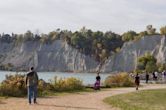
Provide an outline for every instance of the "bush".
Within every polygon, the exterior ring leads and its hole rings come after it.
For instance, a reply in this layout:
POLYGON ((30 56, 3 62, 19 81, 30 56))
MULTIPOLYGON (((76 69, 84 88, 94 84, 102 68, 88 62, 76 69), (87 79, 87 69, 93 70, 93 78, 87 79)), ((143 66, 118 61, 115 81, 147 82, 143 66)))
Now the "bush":
MULTIPOLYGON (((76 78, 57 79, 57 77, 55 77, 51 83, 48 83, 41 79, 39 80, 38 85, 38 95, 40 96, 44 96, 54 92, 61 92, 72 91, 83 90, 84 88, 82 81, 76 78)), ((19 97, 26 96, 27 94, 27 88, 25 84, 25 75, 17 74, 13 75, 6 75, 6 79, 0 84, 0 96, 8 96, 19 97)))
POLYGON ((160 34, 162 35, 166 35, 166 26, 162 27, 160 29, 160 34))
POLYGON ((14 96, 16 97, 25 96, 27 91, 26 89, 25 82, 25 75, 17 74, 15 75, 6 75, 6 79, 1 83, 0 90, 0 95, 3 96, 14 96))
MULTIPOLYGON (((13 75, 6 75, 6 79, 1 83, 0 90, 0 95, 3 96, 8 96, 19 97, 26 96, 27 94, 27 88, 25 84, 25 75, 17 74, 13 75)), ((46 91, 50 91, 51 87, 51 85, 50 84, 45 82, 44 80, 40 79, 38 83, 38 95, 41 96, 45 95, 46 93, 46 91)))
POLYGON ((69 91, 78 90, 82 90, 84 87, 82 81, 76 78, 70 77, 72 78, 61 79, 63 78, 58 79, 56 76, 52 82, 51 80, 51 85, 53 86, 53 90, 56 91, 60 92, 63 91, 69 91))
POLYGON ((51 88, 53 88, 51 84, 50 83, 46 83, 43 79, 40 79, 38 82, 38 95, 40 96, 44 96, 50 93, 50 92, 54 92, 52 91, 53 89, 51 88))
POLYGON ((134 80, 130 77, 129 77, 128 73, 120 73, 118 74, 112 75, 107 77, 104 83, 106 87, 130 87, 134 86, 134 80))

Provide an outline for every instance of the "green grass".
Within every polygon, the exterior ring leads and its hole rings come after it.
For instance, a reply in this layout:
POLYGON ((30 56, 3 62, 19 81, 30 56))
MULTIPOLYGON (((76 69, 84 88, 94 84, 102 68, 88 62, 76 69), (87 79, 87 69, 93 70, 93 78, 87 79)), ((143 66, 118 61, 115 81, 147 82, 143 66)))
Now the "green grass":
POLYGON ((105 102, 112 105, 112 106, 120 108, 123 110, 166 110, 166 89, 161 89, 157 90, 151 90, 141 91, 125 94, 118 95, 106 98, 105 100, 104 98, 104 102, 105 102))

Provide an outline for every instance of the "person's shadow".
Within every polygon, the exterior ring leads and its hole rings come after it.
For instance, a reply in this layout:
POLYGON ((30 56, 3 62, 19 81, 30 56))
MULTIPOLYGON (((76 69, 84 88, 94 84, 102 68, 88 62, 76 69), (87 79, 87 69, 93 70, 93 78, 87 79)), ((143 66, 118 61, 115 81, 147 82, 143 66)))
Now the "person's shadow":
POLYGON ((4 102, 0 101, 0 104, 7 104, 4 102))
POLYGON ((42 106, 46 106, 50 107, 50 106, 54 107, 65 108, 69 108, 82 109, 86 109, 95 110, 99 110, 96 108, 84 107, 72 106, 62 105, 58 105, 44 104, 38 104, 36 105, 42 106))

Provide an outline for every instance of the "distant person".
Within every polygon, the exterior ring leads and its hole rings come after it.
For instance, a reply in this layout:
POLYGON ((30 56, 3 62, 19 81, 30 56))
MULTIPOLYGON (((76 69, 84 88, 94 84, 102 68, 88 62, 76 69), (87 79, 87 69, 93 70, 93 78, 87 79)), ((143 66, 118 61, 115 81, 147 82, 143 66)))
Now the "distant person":
POLYGON ((149 75, 150 74, 146 73, 146 83, 148 83, 149 79, 149 75))
POLYGON ((96 90, 100 90, 100 82, 101 78, 99 74, 99 72, 98 72, 96 77, 96 81, 94 85, 94 89, 96 90))
POLYGON ((166 70, 164 73, 164 83, 166 83, 166 70))
POLYGON ((163 71, 162 74, 162 81, 165 82, 164 73, 166 71, 163 71))
POLYGON ((162 73, 162 79, 165 84, 166 81, 166 73, 165 69, 162 73))
POLYGON ((156 76, 154 72, 152 73, 153 77, 153 80, 156 80, 156 76))
POLYGON ((166 71, 164 71, 164 77, 166 83, 166 71))
POLYGON ((138 88, 140 84, 140 78, 138 74, 138 72, 135 77, 136 90, 138 90, 138 88))
POLYGON ((155 79, 157 82, 158 76, 158 72, 156 70, 155 75, 155 79))
POLYGON ((34 67, 31 67, 30 70, 31 71, 27 74, 26 79, 26 84, 28 91, 28 98, 29 104, 31 104, 31 100, 33 96, 33 101, 35 105, 37 102, 37 91, 38 81, 38 77, 37 72, 34 71, 34 67))

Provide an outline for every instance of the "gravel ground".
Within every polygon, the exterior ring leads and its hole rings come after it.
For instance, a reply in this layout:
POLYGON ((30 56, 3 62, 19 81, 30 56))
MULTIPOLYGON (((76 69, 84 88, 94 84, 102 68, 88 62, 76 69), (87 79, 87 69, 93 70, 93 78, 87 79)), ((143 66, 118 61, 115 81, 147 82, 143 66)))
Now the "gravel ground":
MULTIPOLYGON (((38 104, 35 104, 29 105, 26 98, 14 98, 0 99, 0 110, 118 110, 118 108, 114 108, 109 105, 105 104, 103 101, 104 98, 115 95, 125 93, 131 92, 135 91, 135 88, 118 88, 116 89, 109 89, 95 92, 75 93, 63 96, 55 96, 42 98, 38 98, 38 104)), ((158 85, 152 84, 154 85, 144 85, 144 86, 140 88, 140 90, 153 89, 166 88, 166 85, 158 85)))

